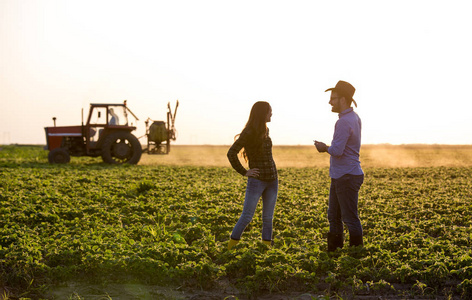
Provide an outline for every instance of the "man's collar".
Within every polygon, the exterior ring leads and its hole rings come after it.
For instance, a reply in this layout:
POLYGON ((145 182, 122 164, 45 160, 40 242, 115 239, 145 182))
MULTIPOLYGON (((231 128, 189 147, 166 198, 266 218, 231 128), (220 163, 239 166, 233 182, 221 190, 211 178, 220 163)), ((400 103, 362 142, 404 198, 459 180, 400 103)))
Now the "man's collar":
POLYGON ((340 117, 341 117, 353 111, 353 108, 351 107, 347 109, 338 114, 339 116, 340 117))

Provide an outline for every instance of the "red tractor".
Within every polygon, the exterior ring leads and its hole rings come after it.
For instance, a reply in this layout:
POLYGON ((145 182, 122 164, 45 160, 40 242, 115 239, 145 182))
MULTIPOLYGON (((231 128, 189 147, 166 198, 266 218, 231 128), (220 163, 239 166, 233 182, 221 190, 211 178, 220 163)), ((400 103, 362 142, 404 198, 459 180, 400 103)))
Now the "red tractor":
MULTIPOLYGON (((127 108, 126 99, 123 104, 90 104, 90 109, 86 124, 75 126, 56 126, 54 117, 54 127, 45 127, 46 135, 47 145, 44 149, 49 150, 48 159, 50 163, 70 163, 70 156, 89 156, 96 157, 101 156, 104 162, 112 164, 120 164, 124 163, 137 164, 141 157, 143 150, 141 144, 136 136, 131 133, 137 128, 128 120, 128 116, 132 115, 136 120, 140 120, 127 108)), ((165 152, 161 151, 150 151, 150 145, 148 140, 148 153, 168 154, 170 147, 169 139, 175 140, 175 130, 174 126, 175 114, 173 118, 171 112, 168 112, 168 120, 170 114, 172 122, 172 129, 167 121, 167 127, 164 127, 167 138, 165 152)), ((147 127, 147 133, 148 139, 151 131, 147 127)), ((164 141, 159 140, 159 146, 164 141)), ((154 121, 154 123, 163 121, 154 121)), ((170 103, 168 106, 170 111, 170 103)), ((161 126, 158 130, 162 130, 161 126)))

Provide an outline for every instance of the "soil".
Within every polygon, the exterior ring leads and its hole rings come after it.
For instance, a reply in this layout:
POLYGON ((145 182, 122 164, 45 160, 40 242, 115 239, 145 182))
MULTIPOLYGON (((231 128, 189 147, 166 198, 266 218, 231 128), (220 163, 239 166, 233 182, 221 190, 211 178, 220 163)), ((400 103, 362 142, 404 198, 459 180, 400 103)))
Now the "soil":
MULTIPOLYGON (((166 287, 154 285, 130 284, 120 284, 94 285, 75 282, 70 282, 65 285, 56 287, 47 295, 47 299, 71 299, 102 300, 107 299, 120 300, 143 299, 176 300, 286 300, 343 299, 373 300, 390 299, 396 300, 405 299, 414 299, 418 300, 427 299, 460 299, 453 296, 449 297, 433 295, 423 295, 407 293, 403 296, 396 294, 385 294, 381 295, 375 294, 354 295, 349 291, 333 293, 329 295, 319 292, 291 292, 282 294, 274 293, 270 293, 259 295, 248 295, 236 289, 228 281, 222 281, 218 283, 218 287, 210 291, 198 289, 185 289, 181 287, 166 287)), ((397 292, 403 290, 407 290, 412 286, 402 286, 399 285, 395 287, 397 292)))

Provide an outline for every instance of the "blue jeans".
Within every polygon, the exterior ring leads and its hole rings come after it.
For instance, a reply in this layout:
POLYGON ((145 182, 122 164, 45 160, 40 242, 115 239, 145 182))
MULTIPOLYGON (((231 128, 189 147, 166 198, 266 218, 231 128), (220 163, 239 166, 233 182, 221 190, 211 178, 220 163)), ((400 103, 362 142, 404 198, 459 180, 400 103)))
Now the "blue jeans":
POLYGON ((251 221, 254 215, 259 200, 262 196, 263 207, 262 208, 262 239, 268 241, 272 240, 272 225, 274 210, 275 208, 278 190, 278 180, 274 180, 270 182, 263 181, 249 176, 247 183, 244 205, 242 213, 232 232, 231 237, 232 239, 239 240, 246 227, 251 221))
POLYGON ((347 174, 337 179, 331 179, 331 183, 328 208, 328 219, 330 227, 330 232, 334 234, 343 234, 343 221, 348 228, 350 236, 363 236, 363 231, 358 214, 358 194, 364 179, 364 175, 353 175, 347 174))

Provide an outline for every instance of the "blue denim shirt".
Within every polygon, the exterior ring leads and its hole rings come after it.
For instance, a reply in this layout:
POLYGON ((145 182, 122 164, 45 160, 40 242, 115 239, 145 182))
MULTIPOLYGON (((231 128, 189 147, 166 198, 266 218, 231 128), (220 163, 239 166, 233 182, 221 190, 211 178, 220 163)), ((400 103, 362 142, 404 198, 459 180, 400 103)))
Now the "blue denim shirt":
POLYGON ((339 114, 339 118, 335 125, 335 129, 331 145, 328 149, 328 153, 330 154, 330 177, 336 179, 341 177, 346 174, 356 175, 360 175, 364 174, 360 164, 359 155, 361 143, 361 129, 362 125, 359 116, 353 110, 353 108, 349 108, 340 113, 339 114))

